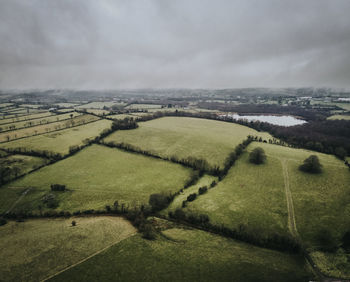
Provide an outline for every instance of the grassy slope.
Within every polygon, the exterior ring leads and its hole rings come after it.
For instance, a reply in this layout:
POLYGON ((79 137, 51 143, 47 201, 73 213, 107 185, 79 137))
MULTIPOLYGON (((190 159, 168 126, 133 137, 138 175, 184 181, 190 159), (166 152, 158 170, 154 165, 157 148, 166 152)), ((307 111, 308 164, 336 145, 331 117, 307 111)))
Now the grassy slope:
MULTIPOLYGON (((14 187, 22 188, 35 187, 17 204, 17 210, 25 209, 28 210, 37 210, 39 204, 43 205, 41 199, 43 195, 49 192, 51 184, 57 183, 67 185, 68 191, 63 193, 57 192, 57 196, 62 200, 57 210, 67 210, 71 211, 91 209, 104 209, 106 205, 112 205, 117 200, 121 203, 126 203, 132 206, 144 203, 148 203, 149 195, 153 193, 162 192, 175 192, 182 188, 185 182, 191 174, 191 170, 176 164, 139 155, 124 152, 117 149, 113 149, 98 145, 94 145, 85 149, 72 157, 66 159, 49 166, 47 166, 23 178, 11 183, 7 184, 4 188, 0 189, 0 193, 6 193, 14 187)), ((7 207, 13 203, 13 201, 5 205, 7 207)), ((4 209, 0 206, 0 211, 4 209)))
POLYGON ((273 159, 268 159, 266 164, 260 165, 256 165, 248 163, 248 154, 244 153, 241 157, 229 171, 226 177, 215 187, 188 204, 184 211, 191 213, 202 213, 208 215, 212 223, 219 225, 223 224, 228 227, 233 228, 238 228, 241 224, 246 226, 248 230, 262 234, 275 234, 273 233, 285 234, 288 232, 287 223, 288 219, 283 176, 280 162, 273 159))
POLYGON ((334 115, 329 117, 326 119, 333 120, 342 120, 340 119, 346 120, 350 120, 350 115, 334 115))
POLYGON ((77 127, 72 128, 59 131, 37 136, 35 136, 18 140, 1 144, 0 147, 3 148, 24 148, 36 150, 46 150, 55 152, 63 154, 67 154, 70 146, 77 145, 82 145, 84 139, 89 138, 93 138, 101 133, 105 129, 110 128, 112 121, 106 120, 101 120, 95 122, 77 127))
MULTIPOLYGON (((342 236, 349 229, 350 215, 350 175, 349 170, 342 162, 333 156, 300 149, 294 149, 266 144, 255 144, 253 145, 263 147, 269 158, 283 158, 288 160, 288 169, 290 184, 294 205, 297 229, 304 243, 312 250, 317 248, 319 244, 316 239, 318 234, 322 233, 325 229, 331 231, 335 241, 339 243, 342 236), (304 173, 298 170, 298 166, 312 153, 318 156, 323 167, 323 174, 315 175, 304 173)), ((349 255, 345 255, 340 248, 336 254, 315 252, 313 255, 317 263, 322 270, 329 275, 346 277, 350 279, 350 264, 349 255)))
POLYGON ((9 136, 11 140, 18 139, 24 137, 32 136, 37 134, 41 134, 47 132, 53 131, 58 129, 69 128, 69 127, 94 121, 98 120, 99 118, 95 116, 91 115, 80 115, 68 120, 64 120, 47 124, 44 124, 26 128, 15 130, 8 132, 0 133, 0 142, 4 142, 7 141, 7 136, 9 136))
POLYGON ((225 159, 230 152, 249 135, 261 135, 267 139, 270 135, 266 133, 260 133, 247 127, 235 124, 203 119, 179 117, 165 117, 139 124, 139 128, 134 130, 116 132, 105 139, 106 142, 114 141, 118 143, 121 142, 132 144, 148 151, 154 152, 162 156, 171 156, 175 155, 180 158, 185 158, 189 156, 206 159, 210 165, 223 165, 225 159))
POLYGON ((121 218, 101 216, 93 218, 49 219, 42 219, 30 220, 22 223, 12 222, 0 227, 0 247, 1 251, 0 266, 0 281, 38 281, 47 277, 59 271, 72 264, 77 262, 109 245, 128 237, 136 231, 126 220, 121 218), (77 226, 71 228, 71 222, 73 219, 77 221, 77 226))
POLYGON ((307 269, 303 260, 299 257, 259 248, 248 245, 197 230, 173 229, 163 231, 172 240, 161 239, 150 241, 143 239, 138 235, 128 239, 100 254, 52 279, 54 281, 165 281, 300 281, 308 281, 312 276, 307 269))

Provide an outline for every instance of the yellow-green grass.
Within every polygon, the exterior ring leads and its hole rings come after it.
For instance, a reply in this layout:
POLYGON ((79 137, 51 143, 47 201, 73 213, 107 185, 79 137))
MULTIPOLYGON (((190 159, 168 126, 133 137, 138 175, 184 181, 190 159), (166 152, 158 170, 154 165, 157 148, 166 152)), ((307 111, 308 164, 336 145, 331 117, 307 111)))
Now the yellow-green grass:
POLYGON ((0 119, 0 125, 2 124, 15 122, 28 120, 31 119, 41 118, 50 116, 54 115, 54 114, 47 111, 45 112, 34 114, 26 115, 15 117, 8 118, 0 119))
POLYGON ((55 110, 60 113, 74 112, 73 111, 75 110, 72 108, 63 108, 55 110))
MULTIPOLYGON (((87 115, 79 115, 71 119, 45 124, 43 124, 31 127, 0 133, 0 142, 5 142, 31 136, 50 132, 74 126, 81 125, 98 120, 99 118, 95 116, 86 114, 87 115)), ((56 118, 57 120, 57 115, 56 118)))
POLYGON ((108 118, 119 120, 121 120, 127 118, 132 118, 137 119, 138 117, 138 116, 130 114, 116 114, 114 115, 109 115, 108 118))
POLYGON ((106 205, 113 206, 115 201, 134 207, 143 204, 148 204, 149 196, 154 193, 173 193, 180 190, 191 175, 192 170, 177 164, 147 157, 138 154, 128 153, 120 150, 99 145, 92 145, 71 157, 45 167, 18 180, 4 186, 0 191, 11 189, 11 187, 33 188, 17 205, 14 210, 33 210, 38 213, 38 205, 42 205, 42 197, 50 191, 50 184, 65 184, 70 191, 55 193, 60 200, 60 204, 57 210, 72 211, 92 209, 104 209, 106 205))
POLYGON ((14 104, 12 103, 0 103, 0 108, 3 108, 8 107, 14 104))
POLYGON ((122 240, 132 235, 136 232, 133 226, 123 218, 115 217, 99 216, 101 217, 72 218, 68 219, 40 219, 30 220, 20 223, 11 221, 7 224, 0 227, 0 247, 1 251, 0 262, 0 281, 40 281, 62 270, 111 245, 116 244, 122 240), (77 224, 73 228, 71 225, 72 220, 75 220, 77 224))
POLYGON ((337 277, 345 279, 350 279, 350 253, 345 253, 343 249, 339 249, 337 252, 333 253, 316 251, 311 253, 311 256, 315 262, 322 272, 328 276, 333 277, 337 277))
POLYGON ((326 119, 333 120, 350 120, 350 115, 334 115, 329 117, 326 119))
POLYGON ((308 281, 314 278, 304 260, 300 257, 265 249, 259 248, 198 230, 186 230, 178 228, 173 228, 162 232, 168 239, 161 237, 155 241, 142 239, 140 235, 136 235, 125 240, 79 265, 64 272, 49 281, 174 281, 304 281, 308 281))
POLYGON ((70 108, 80 105, 76 103, 56 103, 58 104, 54 104, 55 106, 65 108, 70 108))
POLYGON ((127 109, 160 109, 162 106, 163 105, 155 104, 131 104, 124 108, 127 109))
POLYGON ((160 212, 162 215, 167 216, 169 212, 173 212, 178 208, 182 208, 182 202, 187 199, 188 195, 192 194, 193 193, 197 193, 198 195, 198 190, 200 187, 207 186, 208 190, 209 189, 210 185, 213 181, 218 181, 217 177, 212 176, 208 175, 204 175, 199 179, 197 183, 183 190, 183 192, 174 198, 174 199, 168 207, 160 212))
POLYGON ((282 167, 280 161, 275 159, 267 159, 267 163, 260 165, 251 164, 248 160, 248 154, 246 151, 229 171, 226 177, 213 188, 192 202, 188 202, 187 207, 182 210, 189 214, 207 214, 213 224, 220 226, 222 225, 237 230, 243 227, 250 233, 256 233, 262 236, 270 236, 274 234, 284 235, 288 234, 288 214, 284 186, 284 178, 282 172, 282 167))
POLYGON ((10 155, 4 158, 0 158, 0 163, 4 165, 11 167, 9 168, 17 167, 20 171, 19 175, 22 174, 26 173, 43 165, 47 163, 49 161, 45 159, 38 157, 22 155, 17 154, 15 155, 10 155))
POLYGON ((16 122, 11 123, 0 126, 3 130, 1 131, 10 130, 10 127, 15 126, 15 129, 20 129, 26 127, 30 127, 36 125, 40 125, 59 121, 69 119, 71 118, 71 113, 73 117, 75 117, 80 115, 82 114, 75 112, 70 113, 57 115, 51 115, 46 117, 29 120, 16 122))
POLYGON ((186 158, 190 156, 207 160, 210 166, 223 166, 225 160, 229 153, 233 151, 235 147, 250 135, 256 135, 261 136, 265 139, 272 138, 268 133, 260 133, 247 127, 236 124, 212 120, 182 117, 164 117, 150 121, 139 123, 139 128, 134 130, 122 131, 118 131, 104 139, 105 142, 126 143, 131 144, 145 150, 164 157, 168 157, 175 156, 179 158, 186 158))
POLYGON ((75 108, 80 109, 103 109, 103 107, 112 107, 114 105, 119 104, 116 102, 111 101, 107 102, 93 102, 86 104, 75 107, 75 108))
POLYGON ((86 112, 98 115, 107 115, 111 112, 110 111, 99 109, 86 109, 86 112))
POLYGON ((39 135, 12 141, 0 144, 0 148, 7 148, 11 149, 20 148, 30 150, 46 150, 65 155, 69 152, 69 146, 79 146, 84 144, 84 140, 88 139, 92 139, 99 135, 102 131, 111 127, 112 121, 106 120, 98 120, 98 121, 83 125, 46 134, 39 135))
POLYGON ((41 104, 22 104, 19 106, 26 108, 31 108, 36 109, 42 106, 41 104))

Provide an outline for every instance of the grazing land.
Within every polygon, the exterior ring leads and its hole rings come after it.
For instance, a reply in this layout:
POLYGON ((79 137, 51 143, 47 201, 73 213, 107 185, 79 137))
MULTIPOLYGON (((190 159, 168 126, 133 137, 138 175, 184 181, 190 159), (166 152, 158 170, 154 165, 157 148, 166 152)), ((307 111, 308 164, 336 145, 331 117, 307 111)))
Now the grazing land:
POLYGON ((180 159, 183 158, 193 157, 206 160, 210 166, 218 166, 222 167, 226 158, 234 148, 250 135, 261 136, 266 140, 272 137, 266 133, 260 133, 247 127, 231 123, 196 118, 176 117, 165 117, 156 120, 140 123, 138 128, 134 130, 122 131, 118 131, 104 139, 105 142, 124 143, 130 144, 163 157, 170 157, 175 156, 180 159))
POLYGON ((15 149, 19 148, 25 151, 36 150, 44 151, 45 150, 50 151, 64 155, 68 154, 70 146, 79 146, 84 144, 84 140, 88 139, 92 139, 99 135, 102 131, 111 127, 112 121, 106 120, 96 120, 98 121, 87 124, 67 129, 60 130, 53 132, 12 141, 0 144, 0 148, 4 148, 15 149))
POLYGON ((229 171, 226 177, 213 188, 209 189, 207 193, 198 196, 196 200, 187 203, 187 207, 183 209, 186 213, 193 214, 207 214, 213 224, 219 226, 223 225, 231 229, 239 230, 243 228, 249 233, 254 233, 259 234, 263 237, 275 234, 283 235, 288 234, 288 215, 284 187, 284 182, 281 164, 278 160, 272 159, 268 159, 266 163, 261 165, 255 165, 248 162, 248 153, 244 153, 229 171))
POLYGON ((73 218, 67 219, 39 219, 31 220, 21 223, 12 221, 0 228, 0 247, 1 251, 0 266, 0 281, 39 281, 48 277, 80 261, 93 254, 134 234, 136 230, 131 224, 122 218, 114 217, 101 216, 99 217, 73 218), (71 226, 72 219, 76 221, 76 226, 71 226))
POLYGON ((113 105, 117 105, 120 103, 114 102, 93 102, 89 103, 77 106, 76 108, 79 109, 103 109, 105 107, 112 107, 113 105))
POLYGON ((327 119, 332 120, 350 120, 350 115, 334 115, 332 116, 331 116, 327 119))
POLYGON ((152 241, 142 239, 139 235, 134 236, 127 239, 81 264, 64 272, 49 281, 94 281, 97 276, 99 280, 108 281, 116 280, 121 281, 294 281, 308 281, 314 277, 308 268, 303 258, 295 255, 290 255, 256 247, 197 230, 193 230, 174 228, 163 231, 164 236, 152 241))
POLYGON ((6 142, 26 137, 37 135, 54 131, 67 128, 73 127, 79 125, 83 125, 87 123, 95 121, 99 119, 98 117, 91 115, 79 115, 73 118, 45 124, 43 124, 31 127, 24 128, 7 132, 0 133, 0 142, 6 142))
POLYGON ((22 189, 19 193, 25 189, 32 188, 30 192, 18 203, 14 210, 24 210, 38 212, 38 206, 41 205, 44 211, 43 197, 50 193, 50 184, 63 184, 67 186, 68 191, 55 193, 59 203, 56 210, 73 211, 93 209, 105 209, 106 205, 113 206, 115 201, 133 207, 148 203, 149 196, 153 193, 159 193, 163 192, 167 194, 177 192, 184 186, 185 182, 191 175, 191 169, 185 168, 179 165, 164 161, 150 158, 140 155, 125 152, 120 150, 99 145, 92 145, 73 156, 41 169, 1 188, 0 193, 5 193, 18 187, 22 189))
POLYGON ((1 119, 0 120, 0 125, 5 124, 21 121, 25 121, 34 119, 48 117, 53 115, 55 114, 46 111, 44 112, 35 114, 23 115, 21 116, 8 118, 8 117, 1 119))
POLYGON ((154 109, 161 109, 162 107, 162 105, 152 104, 133 104, 126 106, 125 109, 137 109, 141 110, 154 109))

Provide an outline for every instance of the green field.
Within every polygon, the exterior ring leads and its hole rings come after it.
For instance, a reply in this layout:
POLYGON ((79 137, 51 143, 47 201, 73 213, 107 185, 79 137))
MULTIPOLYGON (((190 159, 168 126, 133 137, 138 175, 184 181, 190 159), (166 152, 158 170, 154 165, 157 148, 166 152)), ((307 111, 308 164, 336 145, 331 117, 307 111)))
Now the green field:
POLYGON ((222 166, 228 154, 234 150, 235 146, 242 142, 249 135, 259 135, 266 139, 271 138, 270 134, 264 133, 260 133, 247 127, 236 124, 204 119, 180 117, 165 117, 150 121, 139 123, 139 128, 134 130, 122 131, 117 131, 104 139, 105 142, 126 143, 131 144, 145 150, 164 157, 168 157, 175 156, 179 158, 186 158, 190 156, 207 160, 211 166, 222 166))
POLYGON ((39 157, 21 155, 15 154, 17 155, 10 155, 6 157, 2 158, 0 158, 0 165, 4 166, 8 166, 12 168, 17 167, 20 171, 19 175, 22 174, 26 173, 42 165, 47 163, 47 160, 39 157))
POLYGON ((245 152, 230 170, 225 178, 215 187, 211 189, 205 194, 201 195, 193 202, 188 202, 187 207, 183 209, 186 213, 201 214, 207 214, 213 224, 220 226, 222 224, 229 228, 238 230, 242 226, 250 233, 256 233, 262 236, 277 234, 284 235, 288 233, 288 215, 284 187, 284 181, 281 164, 278 160, 272 158, 267 160, 266 164, 260 165, 255 165, 248 162, 248 154, 245 152))
POLYGON ((119 105, 119 103, 111 101, 109 102, 93 102, 86 104, 75 107, 77 109, 103 109, 105 107, 112 107, 114 105, 119 105))
POLYGON ((4 226, 0 226, 0 247, 1 251, 0 266, 0 281, 40 281, 60 271, 73 264, 77 263, 91 255, 134 234, 135 230, 130 223, 121 218, 115 217, 100 216, 92 218, 48 219, 41 219, 29 220, 22 223, 10 222, 4 226), (78 224, 74 227, 71 226, 72 219, 78 224))
POLYGON ((162 105, 152 104, 131 104, 124 108, 127 109, 141 109, 139 110, 146 109, 161 109, 162 105))
POLYGON ((112 115, 109 115, 108 118, 119 120, 127 118, 132 118, 137 119, 138 117, 137 115, 127 114, 116 114, 112 115))
POLYGON ((145 240, 138 235, 129 238, 79 265, 64 272, 49 281, 177 281, 294 281, 309 281, 313 276, 304 262, 303 258, 256 247, 197 230, 188 230, 177 228, 173 228, 162 232, 167 238, 162 237, 154 241, 145 240))
POLYGON ((329 117, 326 119, 333 120, 350 120, 350 115, 334 115, 329 117))
MULTIPOLYGON (((0 189, 0 194, 7 193, 11 190, 18 189, 17 198, 23 190, 32 187, 31 191, 18 203, 14 210, 31 210, 38 211, 38 206, 42 205, 42 197, 50 192, 50 184, 66 184, 69 191, 55 193, 60 202, 57 210, 72 211, 92 209, 104 209, 106 205, 113 206, 114 200, 131 206, 130 207, 148 204, 150 194, 162 192, 168 193, 180 190, 191 174, 191 170, 170 162, 150 158, 98 145, 92 145, 72 157, 63 160, 39 170, 7 185, 0 189)), ((11 198, 0 210, 5 211, 14 203, 15 197, 11 198)))
POLYGON ((50 133, 26 138, 18 140, 7 142, 0 145, 1 148, 21 148, 29 150, 46 150, 62 154, 68 154, 70 146, 79 146, 84 144, 85 139, 93 138, 99 135, 102 131, 111 127, 112 121, 106 120, 99 120, 92 123, 79 126, 50 133))
POLYGON ((56 122, 48 123, 47 124, 43 123, 39 125, 20 129, 7 132, 0 133, 0 142, 6 142, 18 139, 25 137, 28 137, 40 134, 47 133, 58 130, 68 128, 79 125, 83 125, 90 122, 96 121, 100 118, 92 115, 87 114, 85 115, 79 115, 71 119, 61 120, 56 122))
POLYGON ((57 115, 53 115, 46 117, 40 118, 24 121, 15 122, 8 124, 7 124, 0 126, 2 130, 0 131, 10 130, 10 127, 15 126, 15 129, 17 129, 34 126, 37 125, 45 124, 62 120, 70 119, 72 113, 73 117, 75 117, 81 115, 80 113, 73 112, 71 113, 57 115))
POLYGON ((54 115, 53 113, 47 112, 43 112, 41 113, 26 115, 24 115, 16 117, 7 118, 9 117, 7 117, 3 119, 0 119, 0 126, 3 124, 10 123, 32 119, 47 117, 54 115))

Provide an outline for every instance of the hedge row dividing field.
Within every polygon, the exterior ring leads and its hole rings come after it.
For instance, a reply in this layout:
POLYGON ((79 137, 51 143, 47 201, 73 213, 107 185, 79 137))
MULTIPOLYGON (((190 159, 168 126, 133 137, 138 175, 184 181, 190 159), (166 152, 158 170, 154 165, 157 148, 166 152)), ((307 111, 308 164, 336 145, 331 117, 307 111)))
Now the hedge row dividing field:
POLYGON ((89 139, 93 139, 97 136, 103 131, 111 127, 112 121, 106 120, 97 120, 97 121, 87 124, 71 128, 56 131, 51 133, 34 136, 0 144, 0 148, 9 149, 17 149, 22 151, 22 152, 34 150, 35 151, 42 151, 46 150, 51 152, 58 153, 64 155, 68 154, 70 146, 80 146, 84 144, 84 140, 89 139))
POLYGON ((20 121, 26 121, 34 119, 47 117, 51 116, 55 116, 55 114, 45 111, 45 112, 34 114, 28 114, 16 117, 15 117, 0 119, 0 125, 5 124, 7 124, 20 121))
POLYGON ((31 120, 15 122, 7 124, 0 126, 1 131, 3 132, 7 130, 11 130, 31 127, 33 126, 46 124, 60 121, 64 120, 68 120, 74 117, 81 115, 81 113, 73 112, 71 113, 56 115, 52 115, 47 117, 41 118, 31 119, 31 120))
POLYGON ((0 207, 0 213, 5 212, 22 193, 23 189, 32 188, 28 194, 17 204, 13 211, 32 211, 38 214, 40 205, 43 211, 48 210, 43 202, 43 197, 50 193, 50 184, 64 184, 69 191, 53 193, 59 202, 57 211, 80 211, 92 209, 99 210, 104 210, 106 205, 113 206, 115 201, 132 207, 148 204, 149 196, 153 193, 174 193, 180 190, 191 176, 192 170, 170 162, 150 158, 140 155, 129 153, 99 145, 92 145, 73 156, 43 168, 25 177, 6 185, 0 189, 0 198, 6 198, 7 202, 0 207), (11 197, 9 190, 18 192, 11 197))
POLYGON ((60 274, 48 281, 94 281, 98 280, 103 281, 287 281, 308 281, 314 277, 302 257, 260 248, 256 247, 202 231, 177 228, 172 228, 162 232, 166 238, 161 237, 156 240, 146 240, 137 235, 129 238, 79 265, 60 274))
POLYGON ((121 218, 115 217, 99 216, 101 217, 72 218, 74 219, 40 219, 30 220, 22 223, 14 222, 10 222, 6 225, 0 227, 0 247, 1 251, 0 266, 0 281, 40 281, 58 272, 71 265, 80 261, 102 249, 118 242, 132 235, 136 232, 135 228, 127 221, 121 218), (71 224, 72 220, 76 220, 76 226, 72 227, 71 224))
POLYGON ((105 138, 103 142, 127 143, 159 156, 168 158, 175 156, 179 159, 193 157, 206 160, 210 166, 218 166, 222 168, 226 157, 231 153, 234 148, 250 135, 258 135, 265 139, 272 138, 268 133, 261 133, 247 127, 231 123, 226 123, 218 121, 183 117, 164 117, 150 121, 139 123, 139 128, 134 130, 122 131, 118 131, 105 138))

